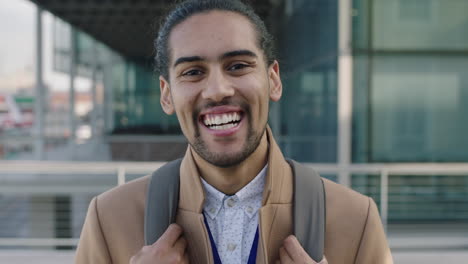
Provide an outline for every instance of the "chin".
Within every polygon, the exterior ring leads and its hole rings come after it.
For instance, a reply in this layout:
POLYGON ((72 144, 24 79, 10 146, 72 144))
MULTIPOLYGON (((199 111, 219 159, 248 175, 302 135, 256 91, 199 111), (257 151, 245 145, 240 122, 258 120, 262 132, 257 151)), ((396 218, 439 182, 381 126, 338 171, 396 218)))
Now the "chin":
POLYGON ((224 141, 213 140, 211 137, 205 138, 199 135, 195 137, 193 142, 190 143, 193 150, 202 158, 209 163, 218 167, 227 168, 236 166, 240 164, 251 156, 259 146, 264 130, 260 133, 256 133, 249 127, 249 128, 245 136, 237 135, 237 138, 226 139, 224 141), (243 140, 239 137, 245 138, 243 140))
POLYGON ((209 159, 210 160, 204 159, 208 162, 213 165, 218 167, 227 168, 234 167, 240 164, 248 158, 248 156, 245 156, 244 153, 233 153, 229 155, 226 155, 226 153, 217 153, 212 155, 209 159))
MULTIPOLYGON (((227 168, 237 166, 245 160, 253 153, 255 149, 249 148, 244 148, 238 151, 234 151, 230 148, 225 151, 213 151, 206 148, 204 144, 200 144, 200 142, 195 142, 195 144, 191 144, 192 147, 197 154, 206 161, 211 164, 218 167, 227 168)), ((247 144, 243 144, 244 146, 247 144)))

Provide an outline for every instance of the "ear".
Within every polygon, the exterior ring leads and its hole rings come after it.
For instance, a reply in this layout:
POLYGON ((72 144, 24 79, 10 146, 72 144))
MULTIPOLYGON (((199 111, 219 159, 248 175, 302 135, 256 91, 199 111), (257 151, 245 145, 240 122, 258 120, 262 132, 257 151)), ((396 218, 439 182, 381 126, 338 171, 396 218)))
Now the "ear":
POLYGON ((172 115, 174 112, 174 108, 171 95, 169 82, 162 76, 159 77, 160 83, 160 103, 164 112, 169 115, 172 115))
POLYGON ((270 92, 270 99, 273 101, 277 101, 281 98, 282 94, 282 84, 280 76, 279 63, 275 60, 269 67, 269 73, 270 89, 269 94, 270 92))

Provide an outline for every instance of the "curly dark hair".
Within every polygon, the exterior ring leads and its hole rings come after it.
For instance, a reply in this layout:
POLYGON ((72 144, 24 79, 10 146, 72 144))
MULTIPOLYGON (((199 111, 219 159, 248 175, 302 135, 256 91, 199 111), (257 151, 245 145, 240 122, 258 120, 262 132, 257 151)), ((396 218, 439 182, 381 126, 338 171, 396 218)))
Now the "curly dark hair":
POLYGON ((266 64, 271 65, 275 59, 274 51, 273 38, 266 28, 266 27, 263 21, 255 12, 251 6, 245 4, 238 0, 187 0, 175 6, 162 21, 159 32, 154 44, 156 50, 155 63, 157 72, 167 80, 169 80, 169 66, 170 52, 168 44, 169 35, 174 27, 193 15, 214 10, 228 11, 237 13, 249 19, 249 20, 254 26, 258 35, 258 44, 264 54, 266 64))

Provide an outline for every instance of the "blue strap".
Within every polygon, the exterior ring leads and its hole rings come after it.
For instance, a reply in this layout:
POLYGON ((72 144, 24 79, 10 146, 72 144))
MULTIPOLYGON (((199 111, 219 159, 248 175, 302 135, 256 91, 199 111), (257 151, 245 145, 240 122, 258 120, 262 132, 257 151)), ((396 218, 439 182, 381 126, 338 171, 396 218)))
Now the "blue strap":
POLYGON ((204 219, 205 225, 208 231, 209 236, 212 250, 213 254, 214 262, 216 264, 222 264, 222 263, 217 250, 213 237, 206 219, 206 217, 203 213, 204 217, 204 219))
POLYGON ((257 251, 258 247, 259 232, 258 225, 256 231, 256 232, 252 246, 248 261, 248 264, 255 264, 256 262, 257 251))
MULTIPOLYGON (((219 254, 210 229, 206 219, 206 217, 203 213, 204 217, 204 220, 209 236, 212 250, 213 254, 214 263, 217 264, 222 264, 219 254)), ((247 264, 255 264, 256 262, 256 258, 258 246, 259 232, 258 226, 257 228, 251 250, 249 255, 248 262, 247 264)))

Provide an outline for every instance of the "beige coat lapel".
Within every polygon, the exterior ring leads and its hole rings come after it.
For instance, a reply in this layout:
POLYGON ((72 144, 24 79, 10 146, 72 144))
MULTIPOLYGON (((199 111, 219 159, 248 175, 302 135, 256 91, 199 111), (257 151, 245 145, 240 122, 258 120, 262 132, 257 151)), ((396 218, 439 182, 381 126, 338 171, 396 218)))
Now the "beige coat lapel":
POLYGON ((292 171, 289 165, 285 160, 281 152, 272 135, 271 130, 267 127, 267 132, 269 144, 269 150, 268 167, 263 198, 263 205, 260 211, 260 241, 257 256, 257 263, 275 263, 279 255, 279 250, 285 238, 292 233, 293 227, 292 219, 293 187, 293 178, 292 171))
POLYGON ((201 183, 199 174, 191 153, 190 147, 189 147, 182 162, 180 170, 180 184, 179 205, 176 222, 184 228, 184 235, 188 242, 188 252, 191 263, 200 264, 212 264, 213 262, 212 253, 208 234, 202 213, 205 193, 201 183))

